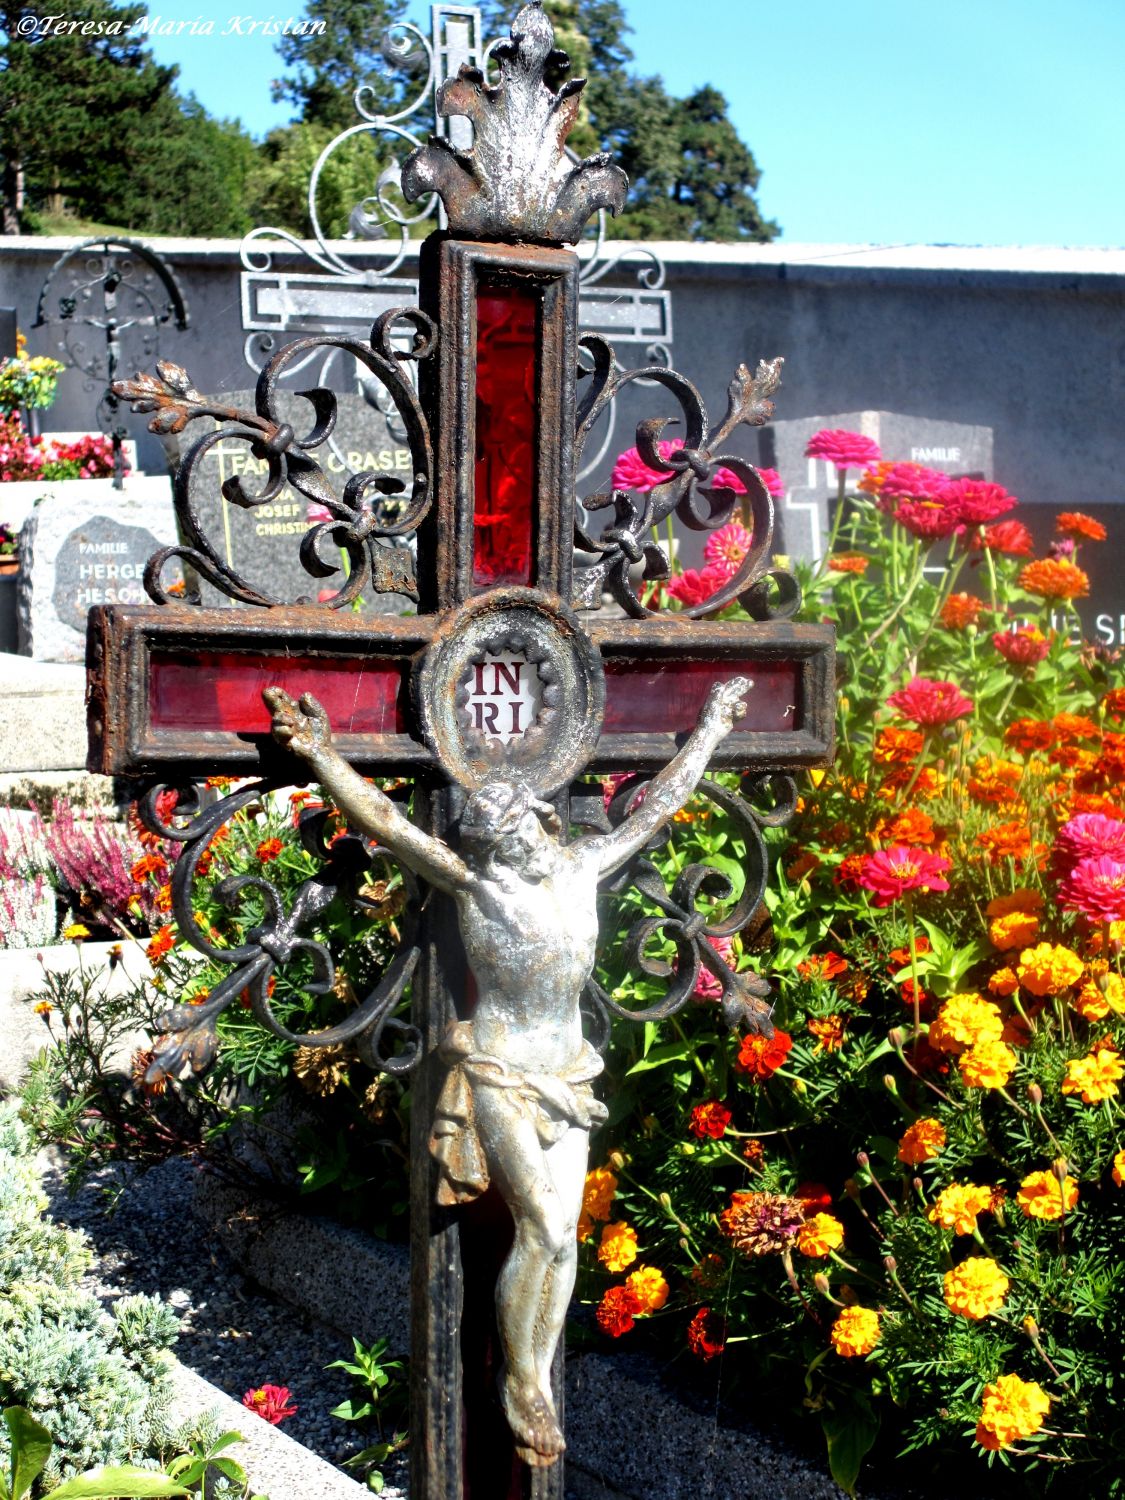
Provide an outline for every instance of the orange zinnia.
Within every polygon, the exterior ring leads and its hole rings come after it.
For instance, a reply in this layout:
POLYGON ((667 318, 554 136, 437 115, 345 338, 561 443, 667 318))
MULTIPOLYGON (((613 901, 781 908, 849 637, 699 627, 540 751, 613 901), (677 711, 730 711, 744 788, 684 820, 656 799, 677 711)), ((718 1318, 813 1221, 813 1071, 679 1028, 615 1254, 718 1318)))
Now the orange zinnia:
POLYGON ((969 593, 954 593, 949 596, 942 607, 939 616, 941 624, 951 629, 965 629, 976 624, 981 614, 988 608, 984 601, 969 593))
POLYGON ((1051 600, 1070 600, 1087 596, 1089 592, 1089 580, 1087 574, 1074 564, 1064 559, 1046 558, 1028 564, 1020 571, 1018 583, 1027 592, 1051 600))
POLYGON ((1056 531, 1075 540, 1105 541, 1107 534, 1106 527, 1093 518, 1082 512, 1063 512, 1056 517, 1056 531))

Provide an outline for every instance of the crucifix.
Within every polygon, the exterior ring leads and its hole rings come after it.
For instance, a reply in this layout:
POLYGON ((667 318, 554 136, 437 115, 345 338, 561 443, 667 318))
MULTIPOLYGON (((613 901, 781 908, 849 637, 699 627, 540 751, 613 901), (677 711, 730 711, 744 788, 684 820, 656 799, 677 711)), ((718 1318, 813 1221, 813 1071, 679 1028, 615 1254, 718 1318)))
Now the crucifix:
POLYGON ((422 246, 421 308, 387 311, 366 342, 329 334, 284 348, 261 374, 254 413, 213 406, 173 364, 117 387, 156 431, 179 431, 201 416, 221 422, 183 458, 175 488, 183 541, 150 559, 145 583, 155 607, 93 610, 88 641, 90 768, 155 779, 144 804, 150 827, 183 846, 172 880, 174 914, 187 941, 229 972, 201 1004, 176 1006, 165 1016, 152 1070, 169 1077, 214 1058, 217 1018, 244 991, 263 1026, 305 1047, 348 1046, 368 1065, 412 1079, 412 1494, 419 1500, 562 1500, 561 1347, 590 1134, 606 1116, 595 1088, 612 1019, 662 1021, 688 1002, 702 962, 720 979, 725 1024, 769 1031, 768 982, 728 965, 714 943, 745 928, 762 902, 767 868, 762 826, 783 822, 796 797, 789 770, 827 764, 833 748, 833 635, 828 627, 791 624, 800 590, 770 562, 773 504, 754 467, 720 448, 739 424, 766 421, 780 361, 735 374, 724 420, 712 427, 696 388, 663 366, 624 372, 600 336, 579 337, 576 239, 594 209, 621 207, 626 180, 605 156, 572 165, 562 151, 582 85, 547 88, 543 71, 560 63, 540 4, 519 12, 493 88, 471 67, 442 87, 441 109, 473 120, 473 153, 436 139, 406 162, 404 190, 442 195, 449 226, 422 246), (288 909, 264 875, 226 882, 219 895, 235 906, 252 887, 267 913, 241 947, 217 948, 193 919, 193 883, 214 832, 268 788, 318 781, 347 818, 348 834, 325 844, 323 816, 305 817, 301 836, 325 862, 288 909), (398 861, 409 896, 399 950, 372 992, 337 1024, 310 1037, 289 1032, 270 1007, 271 976, 299 955, 313 962, 318 993, 332 988, 332 955, 302 931, 376 859, 398 861), (309 579, 335 585, 296 601, 277 599, 231 568, 202 525, 191 496, 201 456, 214 442, 242 440, 269 471, 257 492, 238 476, 222 485, 226 504, 267 505, 286 482, 329 513, 299 541, 309 579), (312 455, 333 430, 333 394, 309 390, 310 429, 300 436, 275 413, 279 380, 313 345, 345 348, 386 386, 411 441, 412 483, 375 473, 353 476, 339 496, 312 455), (583 443, 618 389, 639 377, 661 384, 681 410, 685 446, 664 459, 655 445, 664 421, 641 424, 639 452, 666 479, 643 498, 621 490, 585 498, 587 511, 610 513, 600 534, 576 525, 575 471, 583 443), (738 572, 702 606, 676 613, 658 609, 652 591, 670 565, 650 533, 672 514, 697 531, 724 525, 740 497, 713 477, 726 468, 743 483, 751 538, 738 572), (702 865, 684 870, 670 892, 643 853, 697 788, 731 816, 747 852, 743 890, 702 865), (636 879, 650 906, 627 940, 635 962, 668 980, 666 996, 638 1013, 621 1006, 593 979, 601 888, 636 879), (246 609, 208 609, 167 592, 164 570, 178 557, 246 609), (419 606, 411 617, 360 619, 343 608, 364 589, 406 592, 419 606), (607 811, 581 778, 608 771, 636 773, 607 811), (212 806, 197 799, 193 777, 256 777, 212 806), (366 778, 410 777, 409 809, 366 778), (675 964, 650 956, 657 937, 675 946, 675 964), (741 772, 737 787, 706 775, 717 768, 741 772), (415 533, 418 557, 388 543, 415 533), (737 601, 747 619, 710 618, 737 601))

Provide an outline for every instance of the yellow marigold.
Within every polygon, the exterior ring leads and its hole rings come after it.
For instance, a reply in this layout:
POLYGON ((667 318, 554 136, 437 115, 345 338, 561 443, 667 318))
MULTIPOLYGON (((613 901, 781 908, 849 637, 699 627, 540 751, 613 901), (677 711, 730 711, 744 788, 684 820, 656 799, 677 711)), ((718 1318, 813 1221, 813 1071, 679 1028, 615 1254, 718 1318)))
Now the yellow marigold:
POLYGON ((632 1293, 638 1305, 636 1314, 643 1315, 660 1310, 666 1304, 669 1294, 669 1284, 660 1270, 654 1267, 642 1266, 628 1276, 625 1285, 632 1293))
POLYGON ((916 1166, 936 1157, 946 1145, 946 1131, 941 1122, 933 1118, 920 1118, 912 1123, 905 1131, 898 1145, 898 1159, 907 1165, 916 1166))
POLYGON ((1054 996, 1076 984, 1081 978, 1084 971, 1082 960, 1068 948, 1047 943, 1041 943, 1022 952, 1017 970, 1018 979, 1022 988, 1037 996, 1054 996))
POLYGON ((1029 1174, 1022 1182, 1016 1198, 1021 1209, 1027 1217, 1047 1221, 1057 1220, 1074 1208, 1078 1200, 1078 1183, 1068 1175, 1062 1181, 1051 1171, 1040 1171, 1029 1174))
POLYGON ((1001 1041, 988 1040, 979 1042, 959 1057, 959 1067, 963 1081, 969 1088, 995 1089, 1004 1088, 1016 1066, 1017 1057, 1010 1047, 1001 1041))
POLYGON ((1118 1085, 1125 1072, 1125 1065, 1116 1051, 1110 1047, 1100 1045, 1085 1058, 1071 1060, 1067 1064, 1067 1076, 1062 1085, 1062 1093, 1067 1094, 1080 1093, 1083 1102, 1088 1104, 1100 1102, 1116 1096, 1119 1091, 1118 1085))
POLYGON ((991 1209, 993 1198, 993 1190, 987 1186, 954 1183, 943 1190, 927 1213, 928 1220, 935 1225, 959 1235, 969 1235, 975 1232, 978 1215, 991 1209))
POLYGON ((994 1259, 976 1255, 945 1273, 943 1280, 943 1297, 950 1310, 972 1320, 979 1320, 998 1310, 1004 1304, 1010 1285, 1009 1279, 994 1259))
POLYGON ((81 940, 90 937, 90 929, 84 924, 79 922, 75 922, 64 928, 60 936, 67 940, 81 940))
POLYGON ((930 1027, 928 1038, 930 1045, 942 1051, 957 1054, 965 1049, 986 1041, 998 1041, 1003 1031, 1003 1022, 998 1005, 975 992, 965 992, 954 995, 942 1005, 936 1020, 930 1027))
POLYGON ((1121 1149, 1115 1154, 1112 1175, 1113 1180, 1118 1187, 1125 1185, 1125 1149, 1121 1149))
POLYGON ((1111 1010, 1118 1015, 1125 1013, 1125 983, 1119 975, 1105 972, 1105 964, 1100 962, 1092 966, 1091 976, 1081 987, 1076 996, 1072 997, 1071 1004, 1086 1020, 1102 1020, 1111 1010))
POLYGON ((808 1020, 807 1029, 818 1041, 816 1051, 834 1052, 842 1048, 844 1039, 844 1019, 837 1014, 822 1019, 814 1018, 808 1020))
POLYGON ((845 1357, 857 1357, 866 1355, 874 1348, 880 1337, 879 1314, 873 1310, 858 1306, 843 1308, 830 1331, 830 1340, 837 1353, 845 1357))
POLYGON ((1007 951, 1017 948, 1023 949, 1032 943, 1039 934, 1039 922, 1035 915, 1019 911, 1014 911, 991 920, 989 927, 989 937, 992 945, 1001 951, 1007 951))
POLYGON ((54 1009, 51 1001, 44 999, 33 1006, 34 1013, 42 1017, 44 1017, 52 1013, 54 1009))
POLYGON ((598 1249, 598 1260, 611 1272, 617 1273, 625 1269, 637 1258, 637 1238, 636 1231, 624 1221, 608 1224, 603 1228, 598 1249))
POLYGON ((583 1210, 580 1214, 576 1228, 576 1237, 579 1243, 586 1243, 592 1238, 596 1224, 591 1217, 583 1210))
POLYGON ((1039 1430, 1050 1408, 1051 1398, 1035 1381, 1027 1382, 1014 1374, 1000 1376, 996 1382, 985 1386, 980 1417, 976 1431, 976 1442, 988 1451, 996 1451, 1009 1446, 1015 1441, 1029 1437, 1039 1430))
POLYGON ((1014 971, 1007 966, 996 971, 989 979, 988 986, 990 993, 1002 997, 1010 996, 1019 988, 1019 981, 1014 971))
POLYGON ((597 1167, 586 1174, 583 1198, 583 1212, 594 1220, 605 1222, 609 1220, 612 1210, 612 1204, 618 1188, 618 1180, 612 1171, 605 1167, 597 1167))
POLYGON ((1001 917, 1013 912, 1020 912, 1036 914, 1043 911, 1045 904, 1045 899, 1041 892, 1027 888, 1019 888, 1011 893, 994 898, 987 903, 986 912, 990 917, 1001 917))
POLYGON ((812 1258, 824 1257, 843 1243, 844 1237, 843 1225, 833 1216, 822 1211, 805 1221, 798 1234, 798 1249, 805 1255, 812 1258))

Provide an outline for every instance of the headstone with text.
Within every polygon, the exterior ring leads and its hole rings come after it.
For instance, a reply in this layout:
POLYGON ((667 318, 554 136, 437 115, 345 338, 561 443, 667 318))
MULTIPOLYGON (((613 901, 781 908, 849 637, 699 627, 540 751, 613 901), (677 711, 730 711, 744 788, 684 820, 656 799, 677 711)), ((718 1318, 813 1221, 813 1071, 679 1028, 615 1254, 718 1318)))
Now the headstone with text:
POLYGON ((988 479, 993 478, 993 432, 991 428, 883 411, 865 411, 778 421, 761 430, 759 437, 759 462, 778 471, 786 489, 779 510, 781 541, 777 549, 794 560, 819 561, 830 535, 832 506, 838 490, 838 474, 833 464, 805 457, 805 448, 813 434, 823 429, 842 429, 860 433, 878 443, 885 460, 918 463, 954 476, 973 475, 988 479))
MULTIPOLYGON (((225 563, 286 603, 340 588, 343 574, 317 580, 300 563, 300 538, 317 519, 310 520, 307 500, 289 487, 264 504, 245 509, 223 502, 222 484, 231 478, 241 478, 251 495, 265 485, 268 463, 254 456, 249 441, 227 437, 204 454, 192 493, 206 533, 219 542, 225 563)), ((328 477, 340 496, 351 475, 373 471, 399 480, 409 489, 412 476, 410 448, 401 437, 396 437, 386 415, 357 394, 338 395, 337 419, 324 464, 328 477)), ((312 425, 312 407, 297 395, 281 391, 277 397, 281 418, 301 434, 312 425)), ((362 608, 377 613, 400 613, 407 601, 401 596, 368 594, 362 608)), ((218 405, 254 411, 255 391, 234 390, 208 397, 218 405)), ((208 607, 229 606, 232 601, 204 580, 191 579, 208 607)), ((331 546, 322 549, 330 561, 331 546)))
POLYGON ((154 551, 177 541, 170 482, 164 477, 133 476, 123 491, 89 494, 84 482, 75 481, 65 486, 67 493, 50 495, 33 508, 20 533, 21 571, 18 594, 18 633, 20 653, 44 661, 79 662, 85 659, 86 615, 97 605, 133 605, 148 602, 143 583, 145 564, 154 551))

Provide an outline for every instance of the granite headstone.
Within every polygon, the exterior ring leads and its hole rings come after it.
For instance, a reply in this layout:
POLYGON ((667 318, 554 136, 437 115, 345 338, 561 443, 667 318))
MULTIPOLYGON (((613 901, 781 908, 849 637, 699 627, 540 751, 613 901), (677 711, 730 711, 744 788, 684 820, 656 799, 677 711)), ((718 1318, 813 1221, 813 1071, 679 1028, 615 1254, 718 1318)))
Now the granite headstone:
POLYGON ((45 498, 34 508, 21 530, 18 623, 20 653, 43 661, 72 662, 84 660, 86 614, 93 605, 149 603, 142 584, 146 563, 154 552, 177 541, 170 485, 166 478, 140 475, 127 478, 124 490, 107 495, 89 495, 83 481, 72 481, 63 493, 45 498))
MULTIPOLYGON (((238 476, 252 495, 264 487, 269 464, 255 457, 247 440, 226 438, 206 452, 192 485, 192 500, 205 532, 228 565, 255 587, 285 602, 314 597, 322 590, 336 591, 343 583, 342 573, 318 580, 305 571, 300 559, 301 540, 310 525, 307 500, 289 486, 269 502, 248 509, 223 500, 222 484, 238 476)), ((404 437, 395 435, 390 419, 357 394, 337 395, 337 422, 330 440, 311 452, 340 498, 351 475, 373 470, 400 480, 409 496, 413 473, 412 455, 404 437)), ((294 393, 281 393, 278 413, 300 436, 312 426, 312 407, 294 393)), ((407 602, 401 595, 374 595, 367 589, 363 608, 376 613, 400 613, 407 602)), ((256 408, 253 390, 224 391, 208 398, 217 404, 252 411, 256 408)), ((205 606, 222 607, 234 602, 205 581, 189 577, 200 589, 205 606)), ((190 429, 173 458, 177 461, 197 434, 190 429)), ((331 544, 321 549, 326 560, 332 560, 331 544)))
MULTIPOLYGON (((805 449, 814 432, 824 429, 842 429, 863 434, 878 443, 884 458, 896 462, 916 462, 949 475, 993 478, 993 431, 989 428, 882 411, 867 411, 777 421, 759 431, 759 463, 778 471, 787 491, 778 506, 781 536, 776 550, 795 560, 818 561, 830 536, 832 503, 839 489, 836 468, 825 461, 805 457, 805 449)), ((852 483, 860 476, 850 475, 852 483)))
POLYGON ((1089 594, 1070 605, 1060 604, 1051 612, 1051 626, 1076 641, 1082 639, 1106 650, 1117 651, 1125 646, 1125 584, 1121 564, 1122 547, 1125 543, 1125 505, 1099 502, 1070 501, 1061 505, 1023 504, 1015 515, 1033 534, 1036 558, 1048 555, 1051 544, 1062 540, 1056 527, 1056 518, 1061 511, 1079 511, 1104 526, 1107 534, 1105 541, 1081 540, 1078 545, 1077 563, 1089 578, 1089 594))

